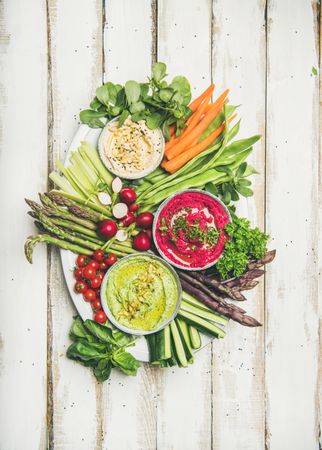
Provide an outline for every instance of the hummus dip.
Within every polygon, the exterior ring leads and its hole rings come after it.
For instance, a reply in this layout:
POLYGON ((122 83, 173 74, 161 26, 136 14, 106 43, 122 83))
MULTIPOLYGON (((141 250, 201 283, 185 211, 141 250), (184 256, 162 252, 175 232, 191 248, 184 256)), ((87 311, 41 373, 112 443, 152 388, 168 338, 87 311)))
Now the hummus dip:
POLYGON ((223 251, 227 237, 224 231, 224 227, 231 221, 230 216, 226 208, 219 199, 203 191, 188 190, 174 196, 162 206, 154 224, 154 236, 156 244, 160 252, 168 261, 181 268, 198 269, 208 267, 219 259, 223 251))
POLYGON ((122 178, 134 179, 143 177, 154 170, 160 164, 164 151, 164 139, 161 131, 159 128, 151 130, 147 126, 145 121, 133 122, 129 116, 121 126, 119 126, 118 119, 114 119, 106 125, 100 136, 99 143, 99 150, 102 161, 111 172, 122 178))
POLYGON ((167 264, 157 257, 152 257, 148 255, 133 255, 122 259, 108 271, 105 296, 108 309, 116 321, 115 326, 119 324, 133 330, 149 331, 156 330, 172 318, 180 298, 180 293, 177 281, 171 269, 167 264))

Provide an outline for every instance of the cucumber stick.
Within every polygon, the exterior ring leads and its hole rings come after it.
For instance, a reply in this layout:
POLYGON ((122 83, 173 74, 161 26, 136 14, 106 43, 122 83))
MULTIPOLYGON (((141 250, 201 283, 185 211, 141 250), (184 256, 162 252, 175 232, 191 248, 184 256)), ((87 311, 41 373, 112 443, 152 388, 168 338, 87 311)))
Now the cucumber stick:
POLYGON ((188 325, 188 330, 190 338, 192 348, 195 349, 199 349, 201 346, 201 339, 200 334, 197 328, 196 328, 192 325, 188 325))
POLYGON ((182 295, 183 301, 183 303, 187 304, 188 303, 199 309, 204 310, 212 314, 213 314, 223 320, 223 321, 219 322, 225 324, 229 322, 229 319, 216 313, 210 308, 189 294, 185 292, 184 291, 182 295))
POLYGON ((210 310, 208 311, 199 308, 194 306, 191 304, 184 301, 181 304, 181 308, 179 309, 189 312, 207 320, 213 322, 220 324, 225 325, 228 323, 228 319, 217 314, 210 310))
POLYGON ((167 326, 160 331, 156 333, 155 334, 155 351, 156 359, 159 360, 165 360, 170 358, 171 356, 171 347, 170 332, 170 328, 168 324, 167 326))
POLYGON ((185 350, 182 342, 178 328, 174 319, 170 324, 170 326, 171 334, 173 339, 175 350, 176 358, 178 362, 181 367, 186 367, 188 366, 188 362, 186 356, 185 350))
POLYGON ((223 338, 225 336, 225 332, 223 330, 213 323, 187 311, 180 309, 179 313, 179 317, 187 321, 191 324, 193 325, 199 330, 207 334, 209 334, 219 338, 223 338))
POLYGON ((193 351, 191 346, 187 323, 183 320, 176 318, 175 321, 177 325, 181 338, 182 342, 186 355, 187 360, 189 364, 194 362, 194 358, 193 351))

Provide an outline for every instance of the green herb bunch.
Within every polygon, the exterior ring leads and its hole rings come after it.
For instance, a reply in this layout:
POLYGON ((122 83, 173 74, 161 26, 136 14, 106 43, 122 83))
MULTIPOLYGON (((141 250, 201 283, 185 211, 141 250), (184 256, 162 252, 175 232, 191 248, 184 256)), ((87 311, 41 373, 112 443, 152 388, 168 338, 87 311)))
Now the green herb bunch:
POLYGON ((80 114, 80 118, 81 122, 87 124, 91 127, 96 128, 100 128, 104 126, 103 118, 110 120, 120 115, 120 126, 130 114, 132 119, 136 122, 143 119, 146 120, 147 126, 151 129, 161 127, 164 135, 167 141, 170 137, 169 125, 176 124, 176 131, 179 135, 181 129, 185 127, 184 121, 191 115, 191 111, 188 105, 191 99, 191 90, 189 82, 184 76, 175 76, 170 84, 165 80, 166 76, 166 66, 163 62, 158 62, 153 65, 151 78, 146 83, 142 83, 132 80, 127 81, 124 86, 108 82, 96 89, 96 96, 90 104, 90 109, 83 110, 80 114))
POLYGON ((92 368, 94 374, 98 381, 103 382, 109 378, 113 367, 115 367, 128 375, 136 375, 140 365, 136 359, 124 349, 134 344, 134 337, 116 329, 116 328, 109 324, 102 325, 91 320, 82 321, 78 316, 72 326, 70 332, 70 338, 74 341, 69 347, 67 351, 68 358, 79 362, 85 366, 92 368))
POLYGON ((229 241, 226 243, 223 255, 216 264, 216 268, 222 279, 226 279, 240 275, 245 271, 250 260, 255 259, 257 260, 261 258, 266 254, 267 248, 267 242, 270 237, 257 228, 251 228, 250 221, 245 218, 239 218, 235 217, 232 223, 229 224, 224 228, 229 237, 229 241))

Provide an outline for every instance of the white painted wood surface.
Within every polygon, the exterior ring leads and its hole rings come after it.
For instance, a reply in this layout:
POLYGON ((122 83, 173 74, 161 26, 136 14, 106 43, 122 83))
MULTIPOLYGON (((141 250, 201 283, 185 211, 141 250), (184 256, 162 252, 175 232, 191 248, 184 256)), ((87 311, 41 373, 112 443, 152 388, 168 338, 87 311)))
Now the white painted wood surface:
POLYGON ((0 450, 7 450, 80 450, 182 450, 315 450, 319 448, 318 384, 320 260, 318 256, 321 212, 319 145, 319 78, 311 73, 312 66, 319 67, 319 2, 307 0, 171 0, 111 0, 107 1, 71 0, 3 0, 1 4, 1 142, 0 183, 2 220, 1 247, 1 279, 0 450), (250 297, 246 308, 264 323, 261 329, 249 330, 230 323, 226 339, 197 353, 195 364, 187 369, 159 370, 145 365, 135 379, 115 373, 109 383, 98 385, 88 370, 66 359, 65 351, 69 342, 68 333, 74 311, 66 291, 56 250, 49 252, 47 266, 45 248, 37 249, 33 267, 24 262, 22 248, 25 236, 32 233, 32 224, 25 214, 24 196, 36 198, 37 192, 46 189, 48 160, 51 169, 54 159, 63 157, 76 129, 78 111, 87 104, 102 79, 123 82, 130 78, 144 80, 155 58, 167 62, 170 75, 181 73, 188 76, 197 94, 214 79, 217 92, 229 86, 231 102, 242 104, 239 114, 242 118, 241 136, 259 133, 264 137, 255 147, 252 162, 261 171, 255 181, 255 197, 241 203, 240 212, 273 235, 271 247, 277 247, 277 258, 268 270, 266 278, 250 297))

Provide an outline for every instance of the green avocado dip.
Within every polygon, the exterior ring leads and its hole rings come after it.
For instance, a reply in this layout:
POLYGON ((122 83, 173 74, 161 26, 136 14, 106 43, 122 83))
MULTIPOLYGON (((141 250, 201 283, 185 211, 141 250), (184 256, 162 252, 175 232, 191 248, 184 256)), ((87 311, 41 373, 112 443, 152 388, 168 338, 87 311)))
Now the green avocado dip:
POLYGON ((167 264, 159 258, 146 255, 134 255, 122 259, 114 266, 109 271, 107 275, 106 292, 106 298, 107 306, 117 323, 125 327, 135 330, 148 331, 152 331, 159 328, 171 317, 175 310, 180 296, 179 288, 174 274, 167 264))

